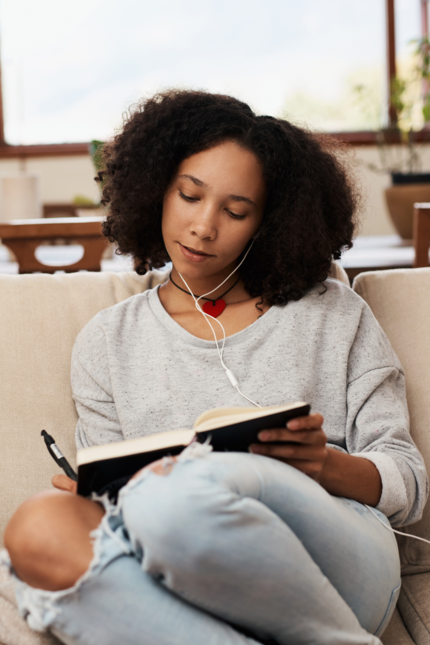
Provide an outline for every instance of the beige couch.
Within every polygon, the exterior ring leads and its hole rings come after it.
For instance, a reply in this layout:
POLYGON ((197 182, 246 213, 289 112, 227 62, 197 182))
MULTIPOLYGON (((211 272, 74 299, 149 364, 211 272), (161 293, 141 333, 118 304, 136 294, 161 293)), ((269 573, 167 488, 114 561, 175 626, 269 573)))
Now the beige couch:
MULTIPOLYGON (((1 439, 0 472, 2 490, 0 510, 0 537, 8 519, 20 502, 35 492, 50 487, 50 479, 59 470, 45 449, 39 432, 44 428, 53 435, 71 463, 75 462, 74 433, 76 414, 71 397, 69 377, 71 348, 78 332, 97 312, 164 280, 163 274, 155 273, 141 278, 135 274, 78 273, 76 274, 0 276, 0 364, 3 372, 0 381, 0 435, 1 439)), ((370 305, 393 344, 405 368, 412 421, 412 432, 430 467, 430 437, 426 440, 426 422, 430 415, 430 337, 428 321, 430 313, 430 268, 362 274, 356 280, 355 289, 370 305)), ((405 540, 401 545, 404 579, 399 607, 382 639, 388 645, 430 644, 430 546, 405 540)), ((12 581, 0 570, 0 645, 45 645, 57 643, 56 639, 31 633, 19 617, 14 602, 12 581)), ((423 521, 407 530, 430 539, 430 505, 423 521)), ((333 272, 338 279, 347 280, 345 273, 334 266, 333 272)))

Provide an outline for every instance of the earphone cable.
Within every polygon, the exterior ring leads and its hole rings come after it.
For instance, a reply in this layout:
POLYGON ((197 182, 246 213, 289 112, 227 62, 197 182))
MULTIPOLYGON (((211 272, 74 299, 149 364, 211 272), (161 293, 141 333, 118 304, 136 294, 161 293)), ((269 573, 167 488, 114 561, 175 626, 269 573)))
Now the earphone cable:
MULTIPOLYGON (((252 241, 249 247, 241 261, 238 265, 227 277, 223 282, 211 291, 204 294, 197 299, 199 299, 207 296, 217 290, 226 283, 233 274, 238 270, 245 260, 251 249, 254 243, 254 239, 252 239, 252 241)), ((183 280, 182 276, 181 277, 183 280)))
POLYGON ((220 361, 230 380, 233 383, 228 373, 229 371, 223 360, 223 355, 226 337, 224 328, 221 322, 216 318, 205 313, 202 309, 198 301, 202 298, 207 296, 217 290, 238 270, 245 260, 251 249, 254 243, 253 239, 249 247, 241 261, 238 265, 221 284, 209 292, 203 294, 197 298, 194 295, 189 286, 179 271, 178 273, 187 288, 195 303, 197 310, 202 314, 209 325, 213 333, 219 355, 220 361), (215 331, 208 318, 211 318, 219 324, 223 333, 223 339, 222 346, 220 351, 215 331))
POLYGON ((222 283, 212 290, 196 298, 184 278, 178 270, 178 273, 193 299, 197 309, 204 317, 211 329, 213 334, 220 360, 222 366, 233 387, 237 390, 240 395, 256 407, 263 407, 257 403, 241 392, 236 378, 232 372, 226 366, 223 359, 223 355, 226 338, 225 330, 223 325, 217 318, 205 313, 200 306, 199 300, 211 294, 225 284, 234 273, 238 270, 245 260, 253 245, 254 240, 252 240, 251 244, 245 254, 238 266, 232 271, 222 283), (223 336, 221 351, 220 349, 216 333, 209 319, 210 317, 219 324, 222 330, 223 336))
POLYGON ((238 392, 241 396, 247 400, 252 404, 257 407, 262 408, 262 406, 247 396, 240 390, 238 386, 236 386, 236 388, 238 392))
POLYGON ((193 298, 197 309, 204 317, 206 321, 210 327, 212 331, 221 363, 226 372, 228 369, 225 364, 223 360, 223 353, 225 341, 225 331, 223 325, 215 318, 204 312, 201 307, 198 301, 195 297, 182 275, 178 272, 180 276, 187 288, 190 294, 193 298), (218 341, 215 330, 209 320, 210 317, 217 322, 221 327, 223 334, 223 344, 220 352, 218 341))
POLYGON ((363 505, 378 519, 378 520, 386 529, 392 532, 406 537, 415 539, 421 541, 430 545, 430 541, 420 537, 399 531, 394 529, 390 526, 387 526, 383 521, 374 511, 371 507, 366 504, 363 505))

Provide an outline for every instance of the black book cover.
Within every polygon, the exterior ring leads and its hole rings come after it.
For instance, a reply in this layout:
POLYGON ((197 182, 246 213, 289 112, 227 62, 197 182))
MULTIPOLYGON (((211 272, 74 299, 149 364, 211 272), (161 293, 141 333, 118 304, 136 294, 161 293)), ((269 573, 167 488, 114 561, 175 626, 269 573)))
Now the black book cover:
POLYGON ((254 443, 260 443, 258 439, 258 433, 264 429, 283 428, 289 420, 297 417, 309 415, 310 409, 310 405, 305 405, 300 407, 295 407, 291 409, 270 414, 261 417, 253 418, 235 423, 222 427, 210 430, 202 431, 196 430, 198 441, 203 443, 208 439, 213 447, 213 451, 247 452, 250 445, 254 443))
POLYGON ((78 484, 77 493, 83 496, 90 496, 92 492, 102 495, 107 492, 109 497, 113 497, 122 486, 138 471, 149 464, 168 455, 174 456, 180 453, 186 446, 181 445, 148 452, 101 460, 81 465, 78 468, 78 484))
MULTIPOLYGON (((101 495, 106 492, 113 498, 118 491, 137 471, 151 463, 165 456, 176 456, 186 447, 182 444, 146 452, 99 460, 80 465, 78 469, 78 495, 89 496, 93 492, 101 495)), ((259 443, 258 433, 264 429, 283 428, 290 419, 308 415, 310 411, 310 405, 303 405, 290 409, 233 423, 226 426, 204 431, 196 429, 196 438, 201 443, 208 441, 213 447, 214 451, 247 452, 249 447, 252 443, 259 443)))

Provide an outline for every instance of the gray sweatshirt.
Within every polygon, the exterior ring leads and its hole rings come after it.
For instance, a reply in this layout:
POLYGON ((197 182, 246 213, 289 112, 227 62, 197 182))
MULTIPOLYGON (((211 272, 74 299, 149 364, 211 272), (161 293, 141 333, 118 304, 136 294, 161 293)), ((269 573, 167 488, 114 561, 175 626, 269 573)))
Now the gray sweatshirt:
MULTIPOLYGON (((338 281, 329 279, 325 283, 327 291, 320 285, 313 288, 299 302, 291 302, 285 307, 273 306, 251 326, 225 339, 224 362, 235 374, 242 392, 261 405, 268 406, 304 400, 325 417, 324 428, 330 447, 373 461, 382 478, 382 496, 377 508, 388 516, 393 525, 399 526, 415 522, 420 518, 427 496, 428 483, 424 462, 410 436, 403 370, 388 340, 366 303, 349 288, 338 281)), ((72 389, 79 417, 76 430, 77 448, 138 437, 172 429, 191 428, 198 415, 211 408, 229 406, 247 406, 246 402, 231 385, 220 363, 215 342, 199 339, 185 330, 170 317, 161 304, 157 287, 100 312, 86 325, 77 338, 72 355, 72 389)))

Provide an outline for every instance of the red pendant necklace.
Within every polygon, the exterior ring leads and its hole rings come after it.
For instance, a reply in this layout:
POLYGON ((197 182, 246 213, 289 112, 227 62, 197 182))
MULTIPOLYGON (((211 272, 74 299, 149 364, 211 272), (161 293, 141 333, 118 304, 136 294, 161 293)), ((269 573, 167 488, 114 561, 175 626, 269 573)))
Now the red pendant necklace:
MULTIPOLYGON (((202 299, 208 301, 203 304, 202 309, 205 313, 215 318, 219 316, 224 310, 226 306, 226 301, 222 298, 228 293, 237 285, 240 280, 240 276, 237 281, 225 292, 217 299, 211 299, 206 297, 202 297, 202 299)), ((170 274, 169 278, 173 285, 188 295, 191 295, 191 293, 182 288, 173 281, 172 274, 170 274)), ((193 294, 194 298, 198 299, 201 297, 193 294)))

